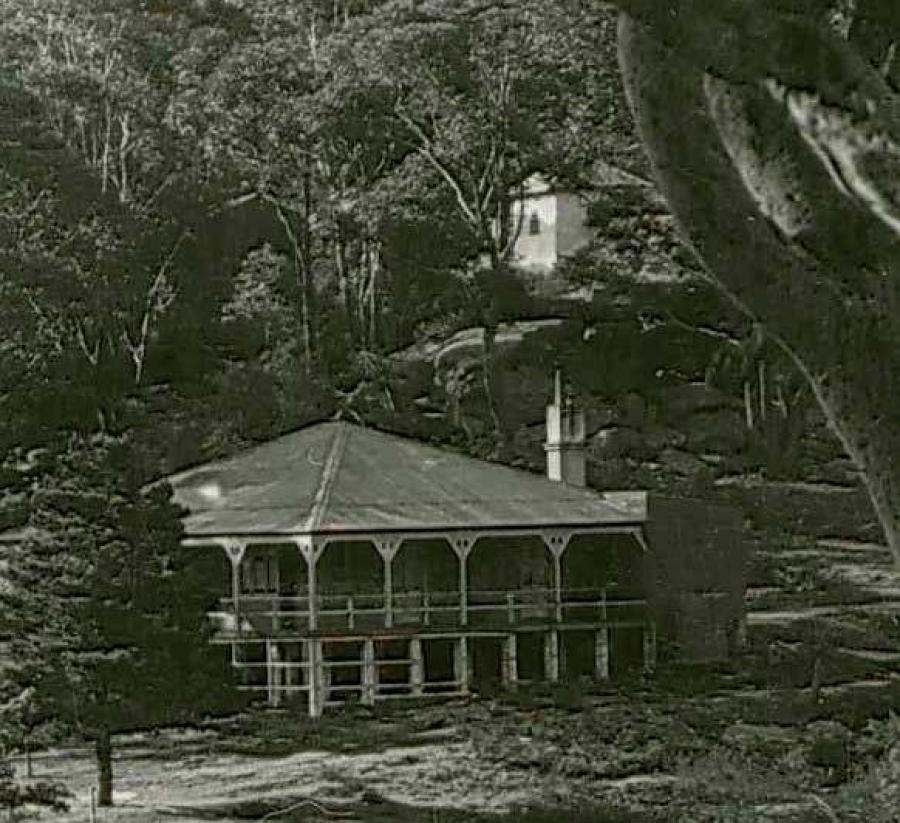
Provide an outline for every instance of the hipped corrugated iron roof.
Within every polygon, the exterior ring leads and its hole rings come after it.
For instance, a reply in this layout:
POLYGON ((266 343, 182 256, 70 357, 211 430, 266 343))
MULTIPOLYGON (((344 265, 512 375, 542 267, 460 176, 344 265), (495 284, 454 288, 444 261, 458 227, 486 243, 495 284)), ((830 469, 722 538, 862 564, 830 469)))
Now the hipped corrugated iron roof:
POLYGON ((637 524, 643 519, 633 507, 614 502, 593 491, 559 484, 539 475, 480 460, 360 426, 341 422, 318 424, 293 432, 227 459, 199 466, 170 478, 176 501, 188 509, 185 526, 188 537, 426 531, 477 528, 516 528, 637 524))

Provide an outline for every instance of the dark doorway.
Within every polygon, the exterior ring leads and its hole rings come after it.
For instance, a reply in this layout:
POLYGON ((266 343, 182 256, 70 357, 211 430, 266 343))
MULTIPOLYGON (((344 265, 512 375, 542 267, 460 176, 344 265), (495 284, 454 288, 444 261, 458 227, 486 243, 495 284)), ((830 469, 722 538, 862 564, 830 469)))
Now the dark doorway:
POLYGON ((610 676, 614 677, 639 672, 643 666, 643 643, 644 631, 641 626, 613 626, 610 631, 610 676))
POLYGON ((293 546, 289 547, 279 546, 277 555, 279 567, 279 591, 284 596, 305 596, 307 592, 308 579, 306 563, 298 549, 293 546))
POLYGON ((544 632, 528 632, 517 634, 517 659, 518 677, 520 681, 537 682, 543 680, 545 675, 544 668, 544 632))
POLYGON ((429 691, 449 690, 453 687, 454 675, 454 649, 455 641, 451 639, 433 639, 423 641, 422 645, 423 649, 425 688, 429 691))
POLYGON ((473 663, 472 680, 476 690, 490 691, 499 689, 502 678, 502 640, 498 637, 477 637, 472 639, 472 657, 473 663))
POLYGON ((563 673, 566 680, 575 680, 586 677, 593 678, 595 674, 595 632, 577 630, 560 632, 560 640, 562 656, 564 663, 563 673))

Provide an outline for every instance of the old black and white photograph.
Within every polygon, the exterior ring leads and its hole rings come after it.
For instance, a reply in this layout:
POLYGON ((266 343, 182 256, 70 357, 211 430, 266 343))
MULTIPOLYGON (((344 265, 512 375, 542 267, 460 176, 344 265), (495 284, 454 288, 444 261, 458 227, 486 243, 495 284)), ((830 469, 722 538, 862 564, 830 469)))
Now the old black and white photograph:
POLYGON ((900 823, 900 0, 0 0, 0 821, 48 823, 900 823))

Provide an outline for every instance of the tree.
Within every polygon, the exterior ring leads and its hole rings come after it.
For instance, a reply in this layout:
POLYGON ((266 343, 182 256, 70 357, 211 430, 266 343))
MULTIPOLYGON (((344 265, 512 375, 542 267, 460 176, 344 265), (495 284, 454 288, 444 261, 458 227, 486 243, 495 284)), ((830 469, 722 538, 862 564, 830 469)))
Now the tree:
MULTIPOLYGON (((364 253, 332 254, 337 238, 359 235, 341 205, 347 190, 335 192, 314 161, 330 130, 317 125, 315 103, 308 54, 295 46, 306 39, 310 13, 317 20, 317 38, 323 33, 322 4, 302 9, 274 0, 243 13, 224 3, 93 3, 85 9, 67 0, 40 0, 27 8, 1 2, 0 42, 9 58, 0 82, 5 152, 0 167, 0 309, 6 334, 0 350, 0 400, 14 424, 5 431, 14 443, 28 431, 38 439, 58 425, 121 430, 134 403, 151 404, 168 419, 182 417, 197 393, 235 385, 233 330, 227 304, 247 285, 242 262, 267 245, 290 262, 295 281, 281 283, 280 295, 292 309, 268 336, 277 357, 265 356, 263 382, 273 382, 272 407, 260 415, 262 437, 282 424, 278 409, 300 408, 298 387, 317 357, 317 327, 324 318, 335 345, 348 326, 333 324, 329 312, 339 301, 331 295, 333 261, 364 259, 374 275, 345 293, 360 293, 355 310, 370 346, 380 312, 378 245, 362 234, 364 253), (257 99, 245 93, 250 82, 270 93, 257 99), (120 157, 123 126, 129 137, 120 157), (298 162, 311 173, 297 175, 298 162)), ((218 420, 211 440, 232 421, 218 420)), ((259 397, 245 391, 244 398, 259 407, 259 397)), ((285 415, 296 425, 297 411, 285 415)))
POLYGON ((58 425, 114 427, 125 396, 142 393, 147 385, 173 376, 159 373, 164 353, 178 348, 186 364, 198 359, 182 329, 191 324, 201 327, 197 292, 204 290, 205 307, 215 302, 217 282, 209 274, 230 263, 227 246, 219 241, 214 260, 209 200, 220 195, 215 181, 203 180, 191 159, 198 149, 166 125, 168 89, 177 67, 174 56, 188 35, 153 30, 146 15, 133 17, 137 5, 122 5, 116 26, 103 2, 74 12, 67 0, 46 0, 25 8, 12 4, 0 27, 0 41, 8 58, 0 82, 4 152, 0 164, 0 308, 7 333, 0 355, 2 399, 20 431, 58 425), (120 105, 127 109, 135 147, 126 153, 124 170, 113 171, 95 157, 96 144, 105 107, 111 112, 120 105), (100 84, 94 64, 103 55, 109 55, 107 85, 100 84), (60 393, 66 393, 67 404, 55 402, 60 393))
POLYGON ((18 750, 24 753, 26 762, 26 778, 33 778, 33 767, 32 752, 36 749, 48 745, 59 736, 60 730, 51 713, 40 704, 34 688, 30 687, 20 690, 15 688, 15 684, 9 684, 13 688, 7 699, 0 703, 0 724, 2 724, 2 738, 0 738, 0 751, 7 752, 18 750))
POLYGON ((894 558, 900 564, 900 282, 900 212, 896 186, 900 140, 897 45, 900 29, 900 7, 888 0, 862 0, 854 5, 799 0, 748 5, 738 2, 656 4, 639 0, 618 0, 625 13, 620 30, 620 53, 624 80, 641 136, 665 195, 688 242, 698 253, 710 275, 736 305, 762 326, 805 377, 824 414, 858 468, 894 558))
POLYGON ((99 777, 99 804, 112 804, 112 737, 118 731, 187 720, 214 708, 227 683, 224 667, 209 653, 204 612, 210 601, 209 582, 189 573, 189 559, 180 545, 180 510, 169 501, 170 490, 162 486, 144 487, 140 457, 125 439, 70 437, 42 454, 30 470, 29 533, 7 554, 6 585, 0 593, 9 664, 4 669, 5 690, 22 693, 31 688, 39 705, 72 732, 94 741, 99 777))
POLYGON ((770 478, 788 478, 796 473, 803 436, 808 429, 810 413, 815 403, 807 381, 780 349, 769 340, 760 326, 756 325, 740 340, 729 339, 710 365, 709 375, 712 382, 742 397, 745 423, 752 445, 760 458, 770 478))
POLYGON ((398 144, 405 149, 399 164, 388 172, 409 187, 444 188, 449 211, 440 216, 444 225, 435 224, 436 234, 443 234, 449 224, 463 228, 467 239, 466 257, 455 266, 469 292, 473 318, 483 330, 481 373, 483 393, 496 435, 505 436, 496 406, 494 379, 494 341, 503 310, 500 295, 512 275, 514 245, 521 229, 521 216, 514 218, 513 201, 530 174, 537 171, 552 174, 569 172, 577 165, 571 145, 580 146, 577 126, 590 98, 597 108, 610 105, 610 87, 594 80, 610 78, 584 48, 578 25, 586 23, 588 13, 573 6, 564 10, 545 3, 489 4, 474 1, 462 3, 433 2, 416 4, 392 3, 359 20, 333 46, 337 60, 355 68, 356 86, 367 89, 366 95, 386 101, 386 122, 398 144))
MULTIPOLYGON (((0 292, 9 339, 4 352, 16 367, 26 363, 27 383, 36 383, 41 378, 68 382, 72 401, 77 391, 108 425, 114 412, 115 396, 141 386, 162 319, 170 312, 176 296, 177 260, 189 233, 174 220, 142 217, 116 201, 91 174, 74 163, 71 155, 41 123, 35 99, 15 84, 0 87, 0 103, 4 111, 3 137, 11 143, 0 162, 0 177, 5 195, 0 210, 0 292)), ((21 373, 9 376, 21 388, 21 373)))
POLYGON ((210 149, 205 161, 212 166, 232 166, 241 185, 228 204, 232 209, 258 198, 270 209, 280 235, 277 246, 288 251, 296 280, 296 296, 301 333, 304 369, 308 374, 316 357, 315 256, 313 228, 313 192, 310 168, 312 160, 302 102, 309 93, 311 80, 308 63, 295 38, 286 35, 264 42, 256 40, 235 45, 205 83, 179 90, 176 100, 178 114, 176 125, 185 135, 197 134, 210 149))

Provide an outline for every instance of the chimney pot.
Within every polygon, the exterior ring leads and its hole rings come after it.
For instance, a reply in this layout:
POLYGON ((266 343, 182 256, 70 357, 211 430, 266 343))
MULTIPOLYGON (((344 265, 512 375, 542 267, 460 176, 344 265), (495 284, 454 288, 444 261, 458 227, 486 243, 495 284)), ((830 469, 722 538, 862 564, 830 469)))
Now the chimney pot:
POLYGON ((557 369, 554 376, 554 400, 547 408, 545 449, 547 456, 547 475, 549 479, 570 485, 582 487, 586 485, 586 436, 585 415, 569 387, 563 393, 563 380, 561 370, 557 369))

